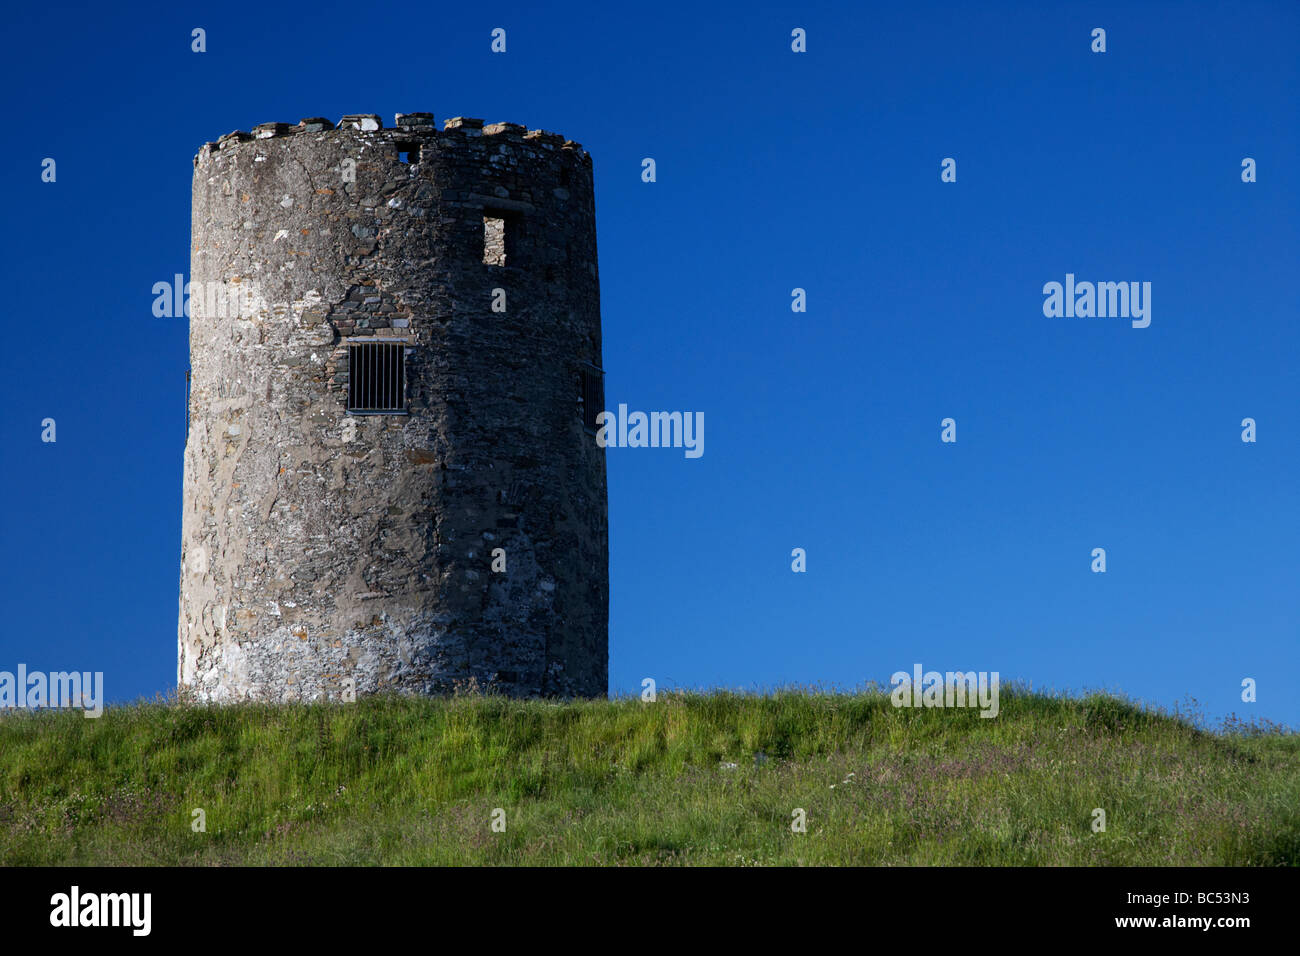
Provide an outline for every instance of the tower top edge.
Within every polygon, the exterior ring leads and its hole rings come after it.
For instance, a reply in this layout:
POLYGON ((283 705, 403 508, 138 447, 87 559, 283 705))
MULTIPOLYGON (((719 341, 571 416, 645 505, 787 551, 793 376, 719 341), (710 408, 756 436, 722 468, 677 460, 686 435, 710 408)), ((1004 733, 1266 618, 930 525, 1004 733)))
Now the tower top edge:
POLYGON ((507 122, 485 124, 482 119, 459 116, 447 119, 439 130, 432 112, 396 113, 392 127, 385 128, 379 114, 347 114, 335 123, 323 117, 304 118, 293 124, 284 122, 266 122, 252 127, 251 131, 236 130, 203 145, 194 157, 194 165, 214 153, 236 148, 243 143, 313 134, 335 137, 352 136, 387 141, 404 136, 413 136, 420 142, 485 137, 501 140, 514 140, 546 149, 568 151, 586 165, 591 163, 590 155, 576 142, 556 133, 507 122))

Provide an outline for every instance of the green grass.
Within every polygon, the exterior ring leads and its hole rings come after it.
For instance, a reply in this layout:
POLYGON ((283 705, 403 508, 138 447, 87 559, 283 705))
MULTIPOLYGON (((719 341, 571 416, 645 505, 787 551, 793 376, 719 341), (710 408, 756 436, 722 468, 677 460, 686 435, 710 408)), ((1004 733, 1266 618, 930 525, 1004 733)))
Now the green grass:
POLYGON ((76 712, 11 713, 0 718, 0 865, 453 864, 1300 865, 1300 735, 1236 724, 1212 734, 1191 722, 1105 695, 1074 698, 1002 690, 1000 716, 983 720, 975 710, 895 709, 886 693, 662 694, 654 704, 634 699, 565 703, 466 696, 448 699, 372 698, 353 704, 205 708, 156 703, 111 709, 95 720, 76 712), (1106 832, 1092 832, 1094 807, 1106 810, 1106 832), (806 833, 791 832, 794 809, 806 811, 806 833), (206 833, 190 827, 195 807, 206 812, 206 833), (490 828, 494 807, 505 810, 505 832, 490 828))

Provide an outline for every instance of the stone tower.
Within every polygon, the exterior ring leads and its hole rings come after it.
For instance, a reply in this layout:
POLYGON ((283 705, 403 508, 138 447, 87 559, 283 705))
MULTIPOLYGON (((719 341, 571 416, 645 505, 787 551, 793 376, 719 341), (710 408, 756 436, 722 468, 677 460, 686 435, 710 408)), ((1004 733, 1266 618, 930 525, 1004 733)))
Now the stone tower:
POLYGON ((607 504, 604 453, 594 440, 594 415, 604 406, 592 161, 578 144, 548 132, 457 117, 438 130, 430 113, 399 114, 389 130, 373 114, 262 125, 204 145, 195 159, 192 200, 189 427, 185 452, 178 683, 199 700, 312 700, 389 690, 439 694, 471 679, 512 696, 603 696, 607 690, 607 504))

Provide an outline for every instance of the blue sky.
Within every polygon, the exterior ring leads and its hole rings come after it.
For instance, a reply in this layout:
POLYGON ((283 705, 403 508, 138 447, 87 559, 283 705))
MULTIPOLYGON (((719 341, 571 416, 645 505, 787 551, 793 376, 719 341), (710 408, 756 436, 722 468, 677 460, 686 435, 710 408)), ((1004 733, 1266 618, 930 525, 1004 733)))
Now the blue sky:
POLYGON ((609 449, 612 691, 633 692, 647 675, 668 686, 855 685, 912 667, 986 670, 1051 689, 1110 688, 1167 708, 1194 697, 1212 718, 1234 711, 1300 726, 1300 538, 1296 284, 1300 223, 1296 178, 1300 10, 1294 3, 952 4, 868 5, 322 4, 23 5, 11 12, 1 64, 7 132, 0 160, 9 212, 0 240, 8 302, 2 488, 4 610, 0 668, 103 670, 110 700, 126 700, 174 687, 187 321, 152 317, 152 284, 188 272, 191 158, 204 141, 266 121, 422 110, 547 128, 582 142, 594 158, 608 404, 705 413, 705 455, 693 461, 674 449, 609 449), (1082 280, 1151 282, 1151 324, 1044 317, 1042 286, 1070 272, 1082 280), (940 183, 942 158, 957 159, 957 183, 940 183), (1258 702, 1240 702, 1242 678, 1258 680, 1258 702), (507 29, 507 53, 489 51, 492 28, 507 29), (940 443, 942 418, 957 420, 957 443, 940 443), (190 52, 192 28, 207 30, 207 53, 190 52), (1107 549, 1107 573, 1089 571, 1094 547, 1107 549), (1242 158, 1257 160, 1258 183, 1241 182, 1242 158), (808 312, 791 312, 792 288, 807 289, 808 312), (807 549, 807 573, 791 572, 792 548, 807 549), (57 420, 57 443, 39 441, 43 418, 57 420), (1242 418, 1258 421, 1258 442, 1241 442, 1242 418), (808 53, 790 51, 793 28, 807 30, 808 53), (1090 52, 1092 28, 1107 30, 1107 52, 1090 52), (42 158, 57 159, 57 182, 40 181, 42 158), (642 158, 656 159, 657 183, 641 182, 642 158))

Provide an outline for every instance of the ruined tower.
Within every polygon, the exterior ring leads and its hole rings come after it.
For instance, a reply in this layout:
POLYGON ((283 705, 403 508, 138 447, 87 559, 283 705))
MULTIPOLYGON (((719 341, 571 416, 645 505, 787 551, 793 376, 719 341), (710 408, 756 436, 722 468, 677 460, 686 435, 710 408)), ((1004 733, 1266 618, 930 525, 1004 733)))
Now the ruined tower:
POLYGON ((262 125, 204 145, 195 159, 192 201, 189 428, 185 451, 178 682, 200 700, 313 700, 390 690, 439 694, 471 679, 513 696, 603 696, 607 689, 607 504, 604 453, 594 439, 594 415, 604 406, 592 161, 578 144, 546 131, 456 117, 437 130, 431 113, 399 114, 389 129, 373 114, 262 125))

